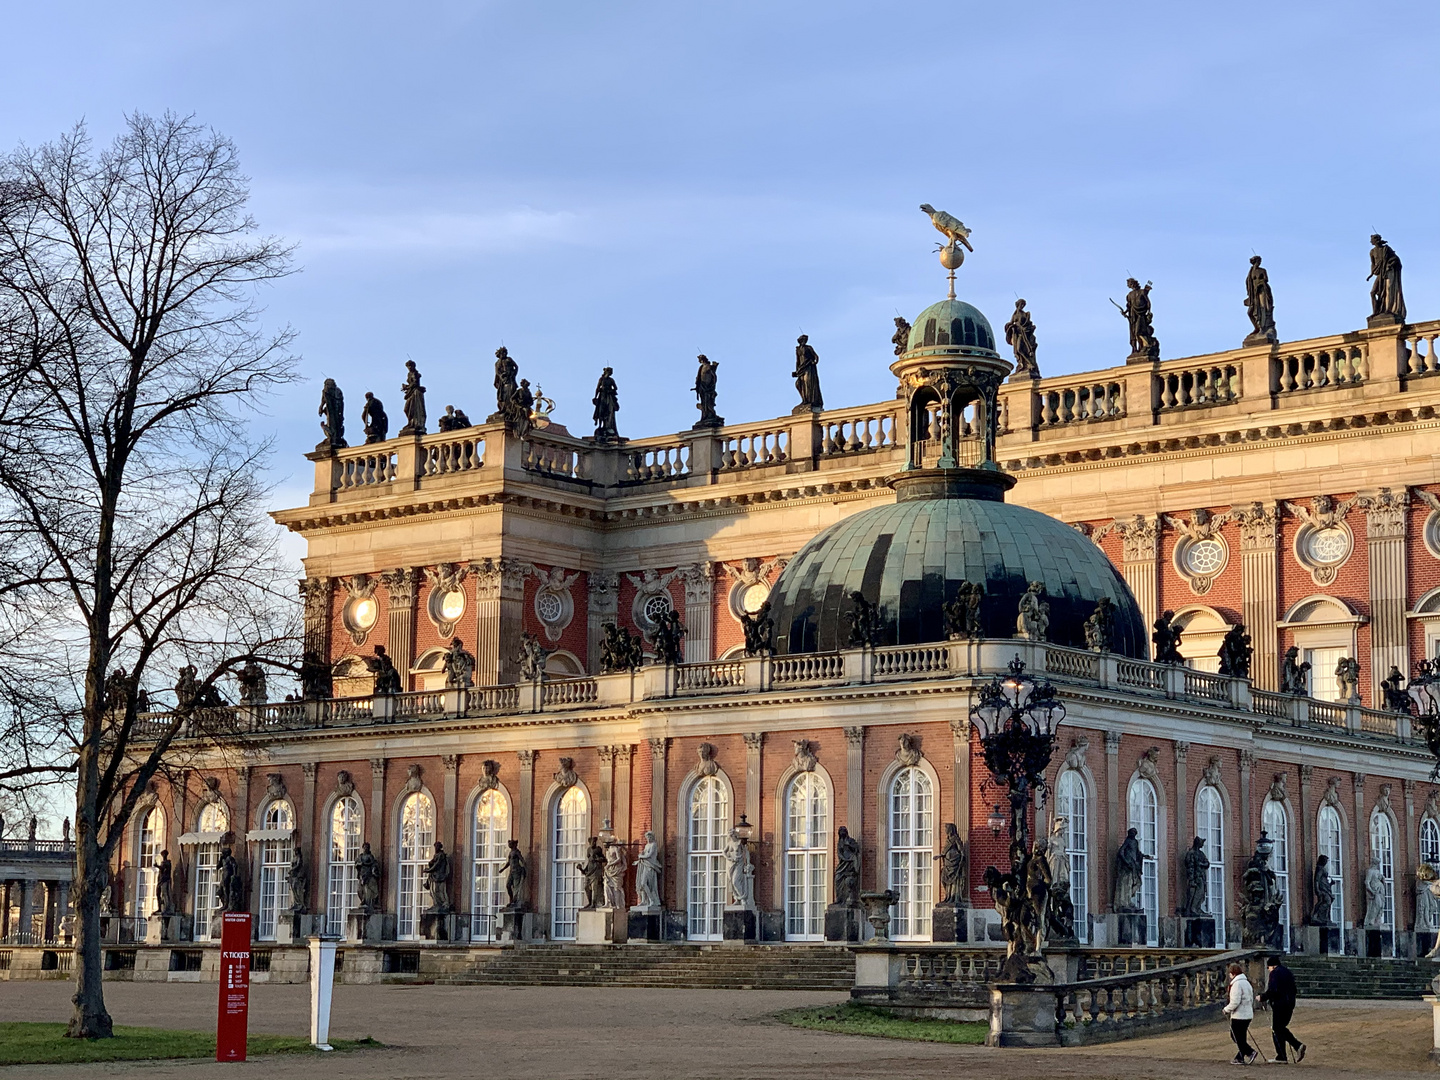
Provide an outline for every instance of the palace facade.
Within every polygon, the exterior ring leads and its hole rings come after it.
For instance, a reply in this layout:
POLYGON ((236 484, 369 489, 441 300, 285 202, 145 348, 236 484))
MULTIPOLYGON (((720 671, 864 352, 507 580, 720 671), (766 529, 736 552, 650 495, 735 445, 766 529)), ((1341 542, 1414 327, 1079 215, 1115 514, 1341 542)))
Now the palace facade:
POLYGON ((173 786, 159 783, 134 821, 122 902, 134 916, 151 913, 158 850, 179 851, 175 886, 195 940, 207 938, 221 842, 235 843, 259 939, 285 938, 292 898, 285 871, 298 847, 310 881, 300 904, 325 932, 347 935, 357 900, 356 858, 366 842, 381 864, 382 940, 495 939, 508 840, 529 862, 522 934, 564 942, 582 936, 580 860, 606 823, 634 859, 648 830, 662 849, 660 937, 707 941, 726 937, 726 836, 742 816, 753 832, 755 926, 761 940, 823 941, 840 826, 860 840, 861 888, 897 892, 892 936, 930 941, 947 822, 967 846, 968 940, 996 940, 984 868, 1009 860, 969 712, 977 691, 1017 656, 1054 684, 1067 709, 1040 819, 1065 816, 1076 918, 1083 940, 1116 944, 1111 877, 1116 849, 1133 826, 1145 856, 1143 899, 1149 945, 1179 945, 1180 855, 1203 837, 1218 942, 1239 940, 1239 878, 1263 830, 1272 840, 1290 947, 1312 949, 1313 867, 1326 855, 1337 897, 1332 914, 1348 951, 1368 950, 1366 873, 1374 862, 1384 882, 1381 951, 1409 954, 1434 942, 1436 911, 1414 886, 1418 863, 1440 863, 1440 797, 1408 716, 1386 708, 1383 683, 1393 667, 1407 675, 1440 645, 1440 322, 1396 325, 1053 378, 1008 377, 986 318, 970 306, 947 300, 923 312, 892 366, 899 388, 894 400, 610 444, 502 422, 315 453, 310 503, 274 516, 308 543, 303 589, 307 642, 335 671, 334 699, 249 706, 247 764, 219 758, 173 786), (683 662, 603 675, 599 653, 607 623, 640 635, 648 650, 669 611, 684 623, 683 662), (980 638, 949 641, 939 609, 962 579, 986 585, 980 638), (422 871, 438 839, 453 858, 453 923, 437 932, 422 871), (1016 599, 1031 579, 1046 583, 1053 619, 1046 641, 1016 638, 1016 599), (1220 640, 1240 623, 1254 639, 1253 680, 1217 674, 1220 640), (1117 601, 1121 631, 1111 650, 1088 649, 1081 626, 1102 594, 1117 601), (1149 662, 1150 627, 1167 610, 1182 629, 1183 667, 1149 662), (844 627, 854 591, 879 611, 878 644, 850 648, 844 627), (741 618, 772 602, 776 655, 746 655, 741 618), (446 688, 445 649, 456 636, 478 661, 474 687, 446 688), (383 645, 401 672, 402 693, 376 697, 364 660, 383 645), (1304 694, 1280 693, 1285 654, 1309 666, 1304 694), (524 635, 544 645, 544 678, 521 678, 524 635), (986 492, 960 481, 989 472, 986 492))

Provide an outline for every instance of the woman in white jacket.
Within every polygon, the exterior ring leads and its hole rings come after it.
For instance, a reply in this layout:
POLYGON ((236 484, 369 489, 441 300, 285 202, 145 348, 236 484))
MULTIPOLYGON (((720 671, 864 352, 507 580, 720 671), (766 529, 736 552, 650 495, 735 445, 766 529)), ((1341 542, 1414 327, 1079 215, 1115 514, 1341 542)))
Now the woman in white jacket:
POLYGON ((1237 1048, 1236 1055, 1231 1064, 1252 1064, 1258 1052, 1250 1048, 1248 1041, 1248 1029, 1254 1015, 1254 991, 1239 963, 1232 963, 1228 969, 1230 978, 1228 1003, 1224 1008, 1224 1014, 1231 1020, 1231 1034, 1237 1048))

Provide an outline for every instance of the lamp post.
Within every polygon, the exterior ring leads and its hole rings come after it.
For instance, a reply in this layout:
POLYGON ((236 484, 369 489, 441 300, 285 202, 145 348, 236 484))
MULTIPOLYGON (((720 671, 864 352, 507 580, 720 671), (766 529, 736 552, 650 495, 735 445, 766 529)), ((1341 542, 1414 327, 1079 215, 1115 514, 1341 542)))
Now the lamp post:
MULTIPOLYGON (((1419 661, 1417 672, 1404 689, 1408 699, 1405 703, 1412 707, 1415 723, 1423 733, 1427 746, 1436 762, 1432 772, 1432 780, 1440 774, 1440 654, 1433 660, 1423 659, 1419 661)), ((1388 691, 1386 697, 1393 696, 1388 691)))
MULTIPOLYGON (((1034 853, 1028 816, 1033 794, 1045 786, 1044 776, 1055 750, 1058 727, 1067 713, 1049 682, 1026 675, 1024 662, 1017 656, 1009 665, 1009 674, 981 687, 978 699, 969 711, 972 722, 978 727, 985 765, 992 779, 1009 791, 1010 870, 1007 874, 989 866, 985 875, 1002 917, 1009 952, 1001 979, 1014 982, 1034 982, 1044 963, 1036 963, 1045 932, 1050 876, 1048 864, 1034 853)), ((999 805, 988 822, 998 835, 1000 826, 1007 824, 999 805)))

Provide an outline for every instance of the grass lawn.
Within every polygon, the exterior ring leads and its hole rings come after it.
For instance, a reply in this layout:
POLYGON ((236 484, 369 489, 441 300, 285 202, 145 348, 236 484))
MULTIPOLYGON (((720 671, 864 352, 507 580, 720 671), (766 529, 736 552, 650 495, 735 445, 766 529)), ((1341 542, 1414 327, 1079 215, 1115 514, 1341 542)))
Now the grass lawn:
POLYGON ((989 1024, 978 1022, 964 1022, 929 1019, 913 1019, 897 1017, 886 1009, 847 1002, 839 1005, 816 1008, 788 1010, 777 1014, 777 1019, 797 1027, 838 1033, 945 1043, 983 1045, 989 1024))
MULTIPOLYGON (((0 1024, 0 1065, 103 1062, 113 1061, 214 1057, 217 1040, 213 1032, 115 1026, 115 1038, 99 1040, 70 1039, 65 1037, 66 1023, 7 1022, 0 1024)), ((281 1053, 320 1053, 304 1037, 251 1034, 247 1041, 247 1055, 281 1053)), ((330 1044, 339 1050, 381 1045, 368 1038, 356 1041, 332 1040, 330 1044)))

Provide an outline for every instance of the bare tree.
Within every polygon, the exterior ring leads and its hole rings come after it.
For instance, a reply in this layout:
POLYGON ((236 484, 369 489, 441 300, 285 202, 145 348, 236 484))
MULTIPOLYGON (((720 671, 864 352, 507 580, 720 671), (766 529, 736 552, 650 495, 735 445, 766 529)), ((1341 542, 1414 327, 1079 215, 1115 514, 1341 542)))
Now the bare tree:
POLYGON ((0 706, 29 739, 6 766, 10 781, 66 775, 76 785, 76 990, 70 1036, 109 1037, 113 1030, 103 999, 100 910, 111 861, 136 805, 174 750, 228 712, 201 709, 209 690, 249 659, 295 667, 296 605, 265 509, 263 462, 269 447, 247 436, 247 410, 295 377, 289 330, 267 336, 257 328, 257 288, 290 272, 291 248, 257 233, 232 142, 188 117, 131 115, 113 144, 97 152, 82 124, 49 145, 20 148, 0 162, 0 551, 0 632, 10 673, 0 706), (181 662, 196 666, 199 690, 143 714, 148 684, 169 684, 181 662))

